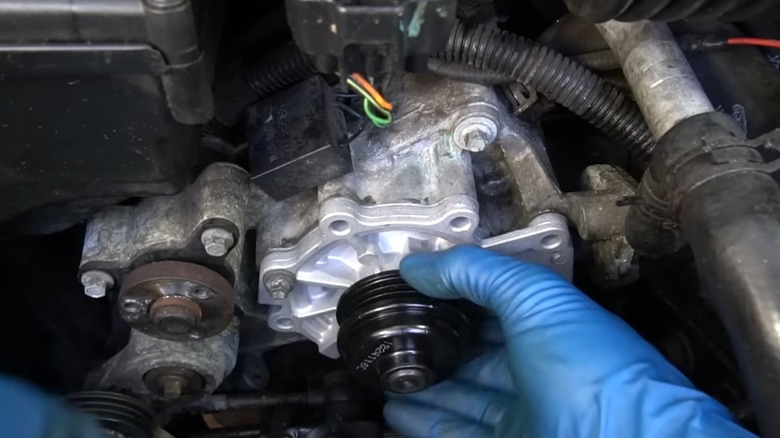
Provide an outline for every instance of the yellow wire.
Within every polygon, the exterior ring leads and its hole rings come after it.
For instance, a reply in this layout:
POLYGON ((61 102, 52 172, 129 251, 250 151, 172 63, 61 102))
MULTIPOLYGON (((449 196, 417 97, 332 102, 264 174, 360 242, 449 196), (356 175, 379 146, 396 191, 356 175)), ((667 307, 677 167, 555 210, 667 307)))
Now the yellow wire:
POLYGON ((382 108, 388 111, 393 111, 393 105, 386 100, 373 86, 370 82, 365 79, 361 74, 357 73, 353 73, 350 78, 354 79, 363 89, 365 89, 382 108))

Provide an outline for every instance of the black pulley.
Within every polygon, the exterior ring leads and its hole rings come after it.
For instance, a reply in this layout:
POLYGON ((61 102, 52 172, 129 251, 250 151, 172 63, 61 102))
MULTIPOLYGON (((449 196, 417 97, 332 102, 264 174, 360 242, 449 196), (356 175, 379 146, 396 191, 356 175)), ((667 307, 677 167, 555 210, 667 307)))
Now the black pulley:
POLYGON ((96 419, 104 430, 112 436, 116 435, 128 438, 152 438, 155 428, 155 415, 151 407, 138 399, 118 393, 99 391, 74 393, 69 395, 65 398, 82 411, 96 419))
POLYGON ((416 291, 402 279, 398 271, 389 271, 368 277, 356 283, 343 294, 337 307, 337 319, 340 325, 338 336, 338 350, 357 380, 381 390, 397 393, 412 393, 421 391, 450 376, 462 362, 472 342, 472 330, 467 303, 459 301, 447 301, 430 298, 416 291))

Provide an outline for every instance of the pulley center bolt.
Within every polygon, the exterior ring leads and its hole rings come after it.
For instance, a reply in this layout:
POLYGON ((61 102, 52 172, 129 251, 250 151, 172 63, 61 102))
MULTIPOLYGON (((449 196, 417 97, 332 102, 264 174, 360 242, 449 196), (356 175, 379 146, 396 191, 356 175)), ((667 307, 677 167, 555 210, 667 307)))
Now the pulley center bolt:
POLYGON ((180 335, 188 333, 192 331, 196 328, 202 317, 202 311, 198 305, 189 299, 181 297, 163 297, 154 301, 150 307, 149 315, 151 320, 162 332, 172 335, 180 335))
POLYGON ((402 368, 393 370, 386 373, 382 378, 382 385, 383 389, 394 393, 405 394, 415 393, 423 390, 431 386, 434 377, 429 369, 415 367, 411 368, 402 368))
POLYGON ((406 394, 419 392, 450 376, 460 364, 472 342, 472 325, 467 315, 468 303, 437 300, 419 293, 403 280, 398 271, 387 271, 364 278, 353 285, 341 296, 336 313, 339 328, 337 344, 339 352, 344 359, 356 380, 370 387, 395 393, 406 394))

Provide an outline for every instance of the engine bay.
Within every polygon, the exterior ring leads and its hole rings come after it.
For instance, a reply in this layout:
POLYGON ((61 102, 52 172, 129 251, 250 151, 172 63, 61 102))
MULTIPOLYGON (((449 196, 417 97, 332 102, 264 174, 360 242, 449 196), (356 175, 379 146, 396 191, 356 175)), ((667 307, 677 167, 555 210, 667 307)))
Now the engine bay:
POLYGON ((780 336, 774 324, 780 316, 780 256, 780 47, 779 2, 636 1, 370 0, 199 1, 193 0, 31 1, 22 6, 0 0, 0 84, 5 96, 0 124, 6 142, 0 178, 0 258, 7 282, 2 335, 5 352, 0 370, 38 385, 96 416, 107 432, 127 438, 176 437, 396 437, 381 417, 386 393, 415 394, 444 380, 475 355, 474 331, 490 314, 474 304, 429 298, 418 293, 397 272, 405 256, 473 245, 551 269, 632 326, 700 389, 720 401, 744 427, 768 437, 780 432, 780 421, 772 414, 780 402, 780 336))

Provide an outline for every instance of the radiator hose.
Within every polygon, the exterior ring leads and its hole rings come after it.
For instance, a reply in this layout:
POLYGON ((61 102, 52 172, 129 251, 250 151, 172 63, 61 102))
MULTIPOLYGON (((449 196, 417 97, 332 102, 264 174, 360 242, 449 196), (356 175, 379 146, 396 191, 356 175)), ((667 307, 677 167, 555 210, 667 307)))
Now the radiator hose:
MULTIPOLYGON (((768 437, 780 437, 780 418, 777 414, 780 403, 780 336, 777 331, 780 318, 780 259, 777 255, 780 247, 780 187, 771 175, 778 163, 766 164, 760 151, 778 142, 780 130, 753 141, 747 140, 736 122, 729 115, 713 112, 691 117, 679 123, 661 138, 643 184, 652 179, 655 184, 647 185, 628 217, 627 234, 638 232, 652 235, 655 229, 663 228, 664 224, 646 220, 652 216, 636 215, 654 204, 653 211, 660 212, 653 200, 665 200, 665 216, 678 224, 694 255, 700 278, 728 333, 758 420, 760 430, 768 437)), ((654 244, 653 250, 663 243, 673 242, 669 240, 654 244)), ((639 253, 645 253, 643 248, 635 247, 639 253)), ((678 241, 670 250, 679 247, 678 241)))
POLYGON ((482 25, 459 22, 451 33, 445 52, 439 55, 439 59, 463 64, 511 78, 535 89, 575 113, 610 137, 628 147, 630 152, 641 162, 647 161, 656 143, 637 105, 622 92, 604 81, 587 68, 547 47, 513 34, 482 25))

